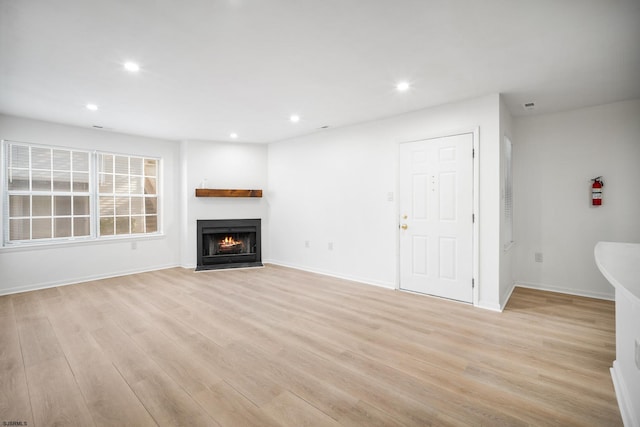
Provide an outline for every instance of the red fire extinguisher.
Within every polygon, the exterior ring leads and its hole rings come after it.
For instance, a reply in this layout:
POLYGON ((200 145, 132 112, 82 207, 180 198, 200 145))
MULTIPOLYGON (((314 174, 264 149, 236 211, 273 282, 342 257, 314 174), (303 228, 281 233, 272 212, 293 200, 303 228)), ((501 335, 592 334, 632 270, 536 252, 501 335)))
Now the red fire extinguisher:
POLYGON ((598 206, 602 205, 602 189, 604 185, 601 175, 591 180, 593 183, 591 188, 592 198, 592 206, 598 206))

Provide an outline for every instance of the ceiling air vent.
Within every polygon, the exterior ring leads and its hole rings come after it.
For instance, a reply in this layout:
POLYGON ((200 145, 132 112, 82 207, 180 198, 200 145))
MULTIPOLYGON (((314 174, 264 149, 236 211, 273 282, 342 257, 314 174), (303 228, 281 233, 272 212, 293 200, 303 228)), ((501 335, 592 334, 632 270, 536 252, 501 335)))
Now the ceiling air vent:
POLYGON ((529 110, 534 110, 535 108, 535 103, 533 102, 527 102, 523 104, 523 108, 528 111, 529 110))

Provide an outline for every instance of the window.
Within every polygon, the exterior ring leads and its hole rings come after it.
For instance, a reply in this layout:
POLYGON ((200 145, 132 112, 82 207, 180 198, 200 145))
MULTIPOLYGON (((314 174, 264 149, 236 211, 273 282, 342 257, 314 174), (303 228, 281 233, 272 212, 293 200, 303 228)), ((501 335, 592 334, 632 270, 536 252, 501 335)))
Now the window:
POLYGON ((3 195, 5 219, 3 226, 4 244, 91 239, 107 236, 125 236, 157 233, 159 229, 158 193, 159 159, 153 158, 105 153, 98 153, 67 148, 51 147, 7 141, 3 146, 5 162, 3 195))
POLYGON ((105 236, 150 233, 158 231, 158 196, 157 192, 158 170, 158 160, 154 159, 103 153, 99 153, 97 156, 98 172, 99 220, 99 236, 105 236))
POLYGON ((10 143, 7 150, 7 171, 6 175, 8 203, 8 233, 7 240, 15 242, 48 239, 66 239, 76 237, 85 237, 90 235, 90 216, 91 196, 89 190, 90 163, 88 152, 75 150, 53 148, 10 143))

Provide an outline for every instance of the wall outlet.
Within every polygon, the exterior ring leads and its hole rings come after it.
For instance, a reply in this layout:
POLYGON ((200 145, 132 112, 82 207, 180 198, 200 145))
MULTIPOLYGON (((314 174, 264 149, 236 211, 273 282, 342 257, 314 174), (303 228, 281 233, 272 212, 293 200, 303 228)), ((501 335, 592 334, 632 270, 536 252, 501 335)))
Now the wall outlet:
POLYGON ((638 370, 640 370, 640 343, 636 338, 635 343, 635 364, 638 370))
POLYGON ((304 243, 305 244, 305 248, 310 248, 310 243, 307 239, 304 243))
POLYGON ((387 195, 387 201, 391 202, 394 201, 394 192, 388 192, 387 195))
POLYGON ((328 250, 332 251, 333 249, 333 242, 329 242, 328 245, 328 250))
POLYGON ((540 263, 544 262, 543 261, 543 254, 539 252, 536 252, 534 255, 535 262, 540 263))

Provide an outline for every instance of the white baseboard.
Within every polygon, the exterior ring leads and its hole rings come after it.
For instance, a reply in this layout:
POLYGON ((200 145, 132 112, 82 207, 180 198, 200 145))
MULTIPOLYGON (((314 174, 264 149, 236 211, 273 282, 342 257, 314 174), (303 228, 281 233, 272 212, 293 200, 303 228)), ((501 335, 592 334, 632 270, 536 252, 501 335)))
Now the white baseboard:
POLYGON ((610 370, 619 407, 624 426, 627 427, 640 427, 640 423, 634 414, 634 409, 631 402, 633 402, 632 398, 629 394, 623 376, 619 375, 621 369, 617 369, 618 363, 614 360, 613 366, 610 370))
POLYGON ((476 306, 476 307, 480 308, 497 312, 501 312, 502 310, 500 304, 493 303, 487 302, 480 300, 476 306))
POLYGON ((503 311, 508 303, 508 302, 510 299, 516 286, 516 283, 512 283, 512 284, 505 297, 503 298, 501 303, 500 304, 500 311, 503 311))
POLYGON ((111 278, 159 270, 170 268, 179 267, 179 264, 170 264, 168 265, 161 265, 137 269, 125 270, 108 274, 84 276, 78 277, 68 280, 61 280, 35 284, 4 289, 0 289, 0 296, 25 292, 63 286, 98 280, 111 278))
POLYGON ((615 301, 615 295, 613 292, 613 286, 611 293, 588 291, 583 290, 579 289, 559 287, 545 284, 535 283, 528 282, 516 281, 515 286, 554 292, 566 294, 571 295, 587 297, 606 300, 615 301))
POLYGON ((325 271, 280 261, 276 260, 267 260, 262 263, 276 265, 280 266, 323 275, 327 276, 356 282, 368 285, 371 285, 389 289, 396 289, 395 283, 376 281, 355 276, 337 274, 332 272, 325 271))

